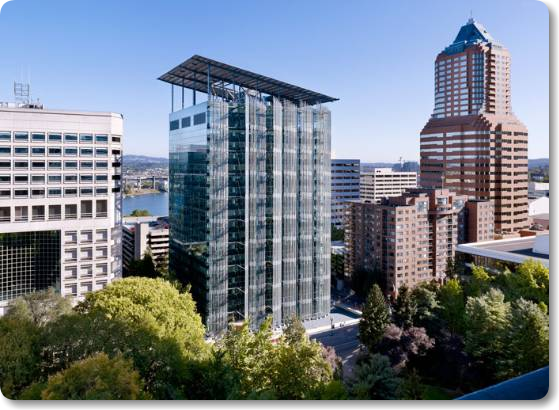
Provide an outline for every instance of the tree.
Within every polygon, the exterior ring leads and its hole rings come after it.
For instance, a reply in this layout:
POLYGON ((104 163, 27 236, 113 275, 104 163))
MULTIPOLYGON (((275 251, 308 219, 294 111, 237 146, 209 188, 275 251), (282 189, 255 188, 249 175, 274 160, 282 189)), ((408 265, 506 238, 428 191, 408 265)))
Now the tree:
POLYGON ((423 327, 427 329, 435 327, 435 323, 437 319, 436 313, 439 308, 439 305, 436 292, 430 289, 427 285, 421 284, 413 289, 411 292, 411 298, 416 307, 414 316, 413 317, 413 323, 418 326, 423 327))
POLYGON ((184 348, 184 353, 190 358, 202 358, 208 354, 208 347, 204 340, 205 330, 191 295, 187 292, 181 293, 169 283, 161 279, 155 279, 132 277, 113 282, 104 289, 100 291, 87 294, 86 299, 77 306, 77 311, 83 313, 100 313, 108 317, 133 326, 137 323, 141 323, 144 327, 152 329, 154 333, 163 338, 170 338, 180 342, 184 348))
POLYGON ((70 300, 55 292, 53 288, 49 288, 46 290, 38 291, 23 295, 17 298, 11 302, 5 317, 20 321, 24 321, 29 320, 38 326, 42 326, 62 315, 72 313, 72 308, 70 300))
POLYGON ((331 240, 334 241, 344 241, 344 230, 342 229, 337 228, 333 223, 331 226, 331 240))
POLYGON ((21 321, 7 315, 0 318, 0 387, 3 394, 7 397, 13 399, 18 398, 20 392, 40 376, 40 354, 38 343, 40 336, 40 329, 29 319, 24 317, 21 321))
POLYGON ((496 364, 502 356, 504 345, 503 336, 509 324, 510 304, 504 301, 504 294, 499 290, 492 288, 488 293, 479 297, 469 297, 466 304, 466 323, 465 346, 465 351, 478 361, 478 366, 483 367, 487 375, 495 375, 496 364))
POLYGON ((535 303, 525 300, 522 298, 512 303, 509 325, 505 333, 503 344, 504 353, 504 357, 499 366, 500 369, 499 374, 502 378, 511 378, 545 366, 549 364, 549 317, 535 303))
POLYGON ((425 355, 427 351, 434 346, 435 341, 427 335, 424 328, 411 327, 407 329, 403 329, 391 323, 386 330, 384 336, 377 346, 378 352, 386 356, 390 359, 391 364, 395 371, 399 372, 405 368, 410 360, 416 357, 425 355))
POLYGON ((151 213, 146 209, 134 209, 130 214, 130 216, 134 217, 138 217, 151 216, 151 213))
POLYGON ((536 303, 543 303, 549 306, 549 270, 540 262, 529 259, 517 267, 514 274, 507 270, 501 274, 496 276, 496 282, 505 294, 507 300, 515 300, 521 298, 532 301, 536 303))
POLYGON ((404 400, 422 400, 425 390, 425 388, 421 382, 421 378, 419 374, 416 369, 412 369, 412 370, 408 372, 401 382, 399 392, 399 397, 404 400))
POLYGON ((111 359, 104 352, 93 356, 73 364, 67 369, 51 377, 41 395, 44 400, 132 400, 142 398, 140 376, 133 368, 131 362, 119 356, 111 359))
POLYGON ((482 266, 472 266, 472 274, 467 285, 467 292, 468 296, 477 297, 489 291, 492 286, 492 279, 482 266))
POLYGON ((148 249, 144 254, 141 259, 132 260, 124 270, 123 277, 135 277, 156 278, 161 276, 157 270, 151 253, 148 249))
POLYGON ((394 306, 393 314, 394 320, 397 325, 401 327, 406 328, 412 327, 414 323, 413 320, 417 312, 417 307, 414 300, 411 296, 411 293, 408 287, 404 285, 402 285, 399 290, 394 306))
POLYGON ((459 280, 455 279, 450 279, 439 289, 438 298, 439 296, 440 314, 441 318, 447 323, 449 329, 452 333, 461 332, 464 326, 464 294, 459 280))
POLYGON ((377 343, 382 339, 386 328, 390 323, 390 314, 383 294, 379 286, 375 284, 372 288, 365 303, 361 320, 359 323, 359 337, 362 343, 368 348, 370 352, 373 352, 377 343))
POLYGON ((373 399, 371 400, 396 399, 400 381, 394 370, 393 370, 387 357, 379 354, 368 355, 358 360, 353 376, 349 382, 348 390, 350 398, 362 400, 373 399))

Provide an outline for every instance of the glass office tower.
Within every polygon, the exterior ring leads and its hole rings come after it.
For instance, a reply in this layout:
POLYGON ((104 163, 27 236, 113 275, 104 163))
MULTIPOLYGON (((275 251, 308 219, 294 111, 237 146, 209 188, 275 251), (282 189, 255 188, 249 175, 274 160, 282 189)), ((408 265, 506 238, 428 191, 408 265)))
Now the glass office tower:
POLYGON ((216 334, 226 329, 229 323, 248 319, 254 328, 268 316, 272 316, 274 326, 280 326, 295 314, 304 320, 326 316, 330 309, 330 113, 322 104, 336 99, 199 56, 194 56, 162 76, 161 80, 172 84, 173 108, 176 87, 182 94, 181 110, 170 113, 170 267, 184 283, 188 283, 210 334, 216 334), (193 106, 184 108, 184 89, 192 89, 193 106), (207 101, 196 104, 196 91, 207 94, 207 101))

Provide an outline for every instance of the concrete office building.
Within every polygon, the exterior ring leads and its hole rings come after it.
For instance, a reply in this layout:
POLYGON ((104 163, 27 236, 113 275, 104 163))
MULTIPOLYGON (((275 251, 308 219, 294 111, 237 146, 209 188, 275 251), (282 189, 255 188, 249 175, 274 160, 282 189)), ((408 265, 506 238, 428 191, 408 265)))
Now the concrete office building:
POLYGON ((365 202, 376 203, 380 202, 383 198, 394 197, 402 195, 407 189, 417 188, 417 173, 413 172, 408 172, 394 171, 389 168, 377 168, 367 172, 363 172, 361 176, 360 197, 365 202))
POLYGON ((431 118, 421 132, 420 145, 421 156, 420 171, 420 186, 430 188, 447 188, 472 198, 493 201, 495 208, 495 232, 502 235, 528 227, 528 131, 512 112, 510 77, 511 58, 507 49, 493 39, 480 23, 471 19, 460 30, 454 42, 437 56, 435 64, 435 106, 431 118))
POLYGON ((143 258, 149 251, 156 266, 168 263, 169 247, 169 228, 168 217, 146 216, 148 217, 123 217, 123 236, 122 240, 123 246, 123 270, 126 272, 131 262, 143 258))
POLYGON ((413 189, 399 197, 385 198, 379 203, 352 203, 347 212, 346 235, 347 246, 346 267, 346 275, 350 276, 360 270, 371 271, 377 269, 384 275, 384 283, 387 293, 394 293, 404 284, 411 288, 421 282, 433 280, 442 281, 446 276, 449 258, 453 258, 457 244, 473 240, 493 240, 493 207, 490 201, 468 201, 467 197, 458 195, 448 190, 413 189))
POLYGON ((170 113, 170 267, 182 281, 192 284, 192 292, 210 335, 226 330, 228 323, 249 319, 254 327, 270 316, 278 327, 295 314, 304 320, 323 317, 330 312, 330 231, 331 225, 330 188, 330 112, 323 104, 336 99, 239 68, 199 56, 194 56, 161 76, 160 80, 171 84, 172 97, 180 94, 181 108, 170 113), (184 89, 192 89, 193 105, 185 108, 184 89), (206 101, 195 102, 199 92, 205 93, 206 101))
POLYGON ((0 107, 0 312, 15 297, 52 286, 63 295, 80 298, 89 291, 101 289, 114 279, 121 277, 121 205, 120 179, 121 171, 121 140, 123 132, 123 119, 121 114, 97 112, 68 111, 45 109, 40 105, 2 103, 0 107))
POLYGON ((344 213, 347 207, 348 201, 352 201, 359 200, 360 196, 360 159, 331 159, 331 214, 332 224, 339 228, 343 228, 344 222, 344 213))

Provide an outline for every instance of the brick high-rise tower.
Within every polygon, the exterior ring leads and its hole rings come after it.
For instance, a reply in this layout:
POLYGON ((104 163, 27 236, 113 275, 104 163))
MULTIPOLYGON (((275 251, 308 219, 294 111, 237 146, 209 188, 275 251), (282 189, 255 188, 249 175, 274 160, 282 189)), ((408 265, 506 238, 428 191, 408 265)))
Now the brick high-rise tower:
POLYGON ((431 118, 421 132, 420 147, 421 152, 420 179, 421 186, 431 188, 448 188, 471 198, 491 200, 494 204, 495 216, 495 232, 504 234, 528 227, 528 135, 526 127, 515 117, 511 108, 510 67, 511 61, 509 51, 494 40, 481 24, 471 19, 460 30, 454 42, 437 56, 435 64, 435 106, 431 118))

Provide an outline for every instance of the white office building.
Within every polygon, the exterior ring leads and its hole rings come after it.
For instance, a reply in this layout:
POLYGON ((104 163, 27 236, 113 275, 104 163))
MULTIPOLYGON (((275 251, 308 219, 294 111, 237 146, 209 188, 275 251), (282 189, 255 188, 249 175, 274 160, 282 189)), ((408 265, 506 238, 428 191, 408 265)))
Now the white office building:
POLYGON ((417 172, 398 172, 388 168, 376 168, 369 172, 361 172, 360 191, 361 201, 369 203, 378 203, 383 198, 401 196, 406 190, 417 187, 417 172))
POLYGON ((121 277, 121 140, 123 132, 123 119, 121 114, 98 112, 47 110, 38 105, 0 103, 0 315, 10 301, 21 295, 54 286, 62 295, 79 298, 89 291, 101 289, 114 279, 121 277))
POLYGON ((344 214, 349 202, 359 200, 360 196, 360 159, 331 159, 331 223, 338 228, 343 228, 344 222, 344 214))
POLYGON ((145 217, 123 217, 123 268, 127 269, 132 261, 142 259, 149 251, 155 264, 168 263, 169 249, 169 226, 168 217, 147 216, 145 217))

